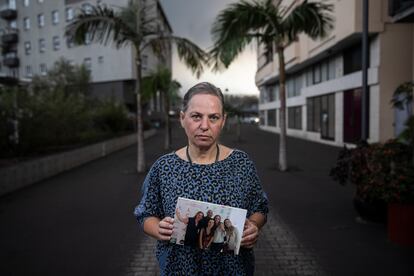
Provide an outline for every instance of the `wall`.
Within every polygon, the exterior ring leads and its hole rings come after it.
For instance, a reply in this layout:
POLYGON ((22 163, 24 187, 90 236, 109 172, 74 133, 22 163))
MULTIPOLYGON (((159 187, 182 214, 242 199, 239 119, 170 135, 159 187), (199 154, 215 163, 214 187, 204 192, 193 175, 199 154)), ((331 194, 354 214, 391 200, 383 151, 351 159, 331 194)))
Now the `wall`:
MULTIPOLYGON (((105 156, 113 152, 120 150, 136 143, 136 135, 132 133, 132 135, 121 137, 70 151, 49 156, 31 161, 18 164, 17 165, 0 169, 0 196, 28 186, 68 170, 105 156)), ((147 138, 155 134, 155 130, 151 130, 144 133, 144 137, 147 138)))

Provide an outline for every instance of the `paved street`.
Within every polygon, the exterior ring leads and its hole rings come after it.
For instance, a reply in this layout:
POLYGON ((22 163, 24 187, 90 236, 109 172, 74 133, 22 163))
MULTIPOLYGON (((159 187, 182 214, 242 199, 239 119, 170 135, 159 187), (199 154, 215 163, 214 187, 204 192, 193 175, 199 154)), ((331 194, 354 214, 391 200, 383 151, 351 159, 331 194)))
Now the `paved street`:
MULTIPOLYGON (((142 234, 132 214, 133 208, 138 203, 139 191, 144 176, 134 173, 136 148, 131 147, 28 188, 0 198, 0 275, 156 275, 158 271, 153 254, 153 241, 142 234)), ((343 187, 329 179, 328 172, 339 149, 292 138, 288 140, 289 172, 281 173, 276 168, 276 135, 259 130, 253 126, 245 126, 242 130, 242 141, 237 143, 232 129, 223 135, 222 143, 245 150, 255 162, 264 187, 269 197, 271 208, 268 223, 263 230, 256 251, 257 275, 414 275, 414 249, 404 248, 392 244, 386 240, 385 225, 358 222, 352 206, 352 186, 343 187)), ((146 142, 147 160, 150 164, 162 153, 163 137, 161 132, 146 142)), ((182 129, 176 128, 173 132, 174 149, 183 146, 185 142, 182 129)))

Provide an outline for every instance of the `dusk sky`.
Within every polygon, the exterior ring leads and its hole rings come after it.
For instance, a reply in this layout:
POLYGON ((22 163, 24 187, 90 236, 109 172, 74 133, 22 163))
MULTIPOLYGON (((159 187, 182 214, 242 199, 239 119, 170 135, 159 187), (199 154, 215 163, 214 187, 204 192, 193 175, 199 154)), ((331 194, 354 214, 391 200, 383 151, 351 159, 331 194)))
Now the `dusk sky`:
MULTIPOLYGON (((206 49, 212 45, 212 41, 210 33, 212 24, 218 13, 226 7, 229 3, 236 2, 235 0, 160 0, 165 12, 172 27, 175 35, 188 38, 204 49, 206 49)), ((199 81, 209 81, 221 88, 224 92, 227 87, 230 94, 258 94, 258 90, 255 84, 254 79, 257 68, 256 51, 253 45, 247 47, 245 51, 237 58, 227 70, 218 73, 214 73, 207 71, 198 79, 181 63, 175 52, 173 58, 173 77, 182 84, 182 94, 199 81)))

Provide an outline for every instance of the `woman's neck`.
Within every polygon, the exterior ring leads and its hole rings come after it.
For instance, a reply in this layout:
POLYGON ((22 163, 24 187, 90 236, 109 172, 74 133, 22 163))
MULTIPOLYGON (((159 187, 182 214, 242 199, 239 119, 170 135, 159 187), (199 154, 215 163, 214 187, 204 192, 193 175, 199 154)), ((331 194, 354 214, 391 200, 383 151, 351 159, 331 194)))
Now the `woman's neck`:
POLYGON ((188 147, 188 154, 187 158, 190 159, 191 162, 199 164, 210 164, 219 161, 215 159, 219 159, 219 147, 217 143, 214 143, 211 147, 207 148, 199 148, 193 145, 189 144, 188 147))

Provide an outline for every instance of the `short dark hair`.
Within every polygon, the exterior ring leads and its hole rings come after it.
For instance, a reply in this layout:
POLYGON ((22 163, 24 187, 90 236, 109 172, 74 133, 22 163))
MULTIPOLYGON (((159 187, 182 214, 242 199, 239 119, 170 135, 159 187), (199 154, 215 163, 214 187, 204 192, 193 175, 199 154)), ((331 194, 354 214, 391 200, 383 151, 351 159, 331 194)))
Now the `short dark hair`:
POLYGON ((190 88, 184 96, 182 110, 185 112, 188 108, 188 104, 191 99, 194 95, 201 94, 205 94, 212 95, 218 97, 221 103, 222 107, 222 112, 224 115, 224 97, 222 92, 221 89, 208 82, 202 82, 197 84, 190 88))

